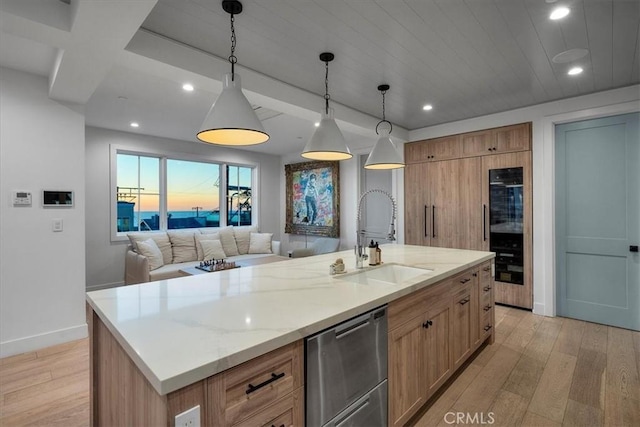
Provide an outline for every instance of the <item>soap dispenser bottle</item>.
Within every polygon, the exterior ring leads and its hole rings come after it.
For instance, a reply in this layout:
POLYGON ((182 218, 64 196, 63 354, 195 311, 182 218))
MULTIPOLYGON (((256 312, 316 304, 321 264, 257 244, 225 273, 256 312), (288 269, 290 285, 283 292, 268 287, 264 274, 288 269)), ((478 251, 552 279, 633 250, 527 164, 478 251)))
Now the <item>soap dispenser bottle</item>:
POLYGON ((382 263, 381 254, 382 251, 381 250, 379 247, 379 246, 378 242, 375 243, 376 255, 376 265, 378 265, 382 263))
POLYGON ((372 266, 377 265, 377 252, 376 247, 373 240, 372 239, 368 247, 369 251, 369 265, 372 266))

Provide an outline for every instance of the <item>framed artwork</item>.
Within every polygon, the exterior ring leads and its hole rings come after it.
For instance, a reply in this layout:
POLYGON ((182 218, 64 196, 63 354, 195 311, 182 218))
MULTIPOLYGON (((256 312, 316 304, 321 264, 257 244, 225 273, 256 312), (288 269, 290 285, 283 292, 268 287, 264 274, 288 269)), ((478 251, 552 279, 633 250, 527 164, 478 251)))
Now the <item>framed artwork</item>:
POLYGON ((286 216, 285 233, 314 235, 330 237, 339 237, 339 163, 332 161, 314 161, 285 165, 286 183, 286 216))

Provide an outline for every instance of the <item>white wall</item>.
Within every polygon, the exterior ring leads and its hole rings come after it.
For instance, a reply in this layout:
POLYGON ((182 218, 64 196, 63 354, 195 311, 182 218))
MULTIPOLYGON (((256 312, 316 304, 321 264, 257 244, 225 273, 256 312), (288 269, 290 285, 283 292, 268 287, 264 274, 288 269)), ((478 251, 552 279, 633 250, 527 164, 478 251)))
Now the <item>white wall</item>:
POLYGON ((87 336, 87 329, 85 319, 85 237, 84 115, 48 98, 48 81, 44 78, 1 67, 0 72, 0 307, 0 358, 87 336), (75 191, 75 204, 73 208, 42 208, 41 203, 42 189, 75 191), (17 190, 30 191, 33 199, 32 207, 13 207, 11 193, 17 190), (53 218, 63 219, 63 232, 52 232, 53 218))
MULTIPOLYGON (((430 138, 531 121, 533 125, 532 136, 533 164, 533 243, 534 313, 554 316, 555 312, 555 265, 554 200, 555 183, 554 178, 554 124, 591 118, 640 111, 640 85, 629 87, 572 98, 515 110, 421 129, 410 132, 410 142, 430 138)), ((404 206, 403 199, 398 205, 404 206)), ((405 217, 403 212, 399 218, 405 217)))
POLYGON ((86 189, 87 195, 86 220, 86 261, 87 269, 86 280, 88 289, 121 285, 124 279, 124 263, 127 241, 111 241, 110 223, 110 148, 112 144, 129 150, 190 157, 194 156, 198 159, 207 159, 238 164, 258 165, 258 197, 255 202, 259 212, 258 224, 260 231, 274 233, 274 240, 279 240, 281 228, 279 220, 282 203, 279 198, 280 178, 280 157, 240 150, 208 145, 196 142, 182 141, 91 127, 86 127, 86 189))

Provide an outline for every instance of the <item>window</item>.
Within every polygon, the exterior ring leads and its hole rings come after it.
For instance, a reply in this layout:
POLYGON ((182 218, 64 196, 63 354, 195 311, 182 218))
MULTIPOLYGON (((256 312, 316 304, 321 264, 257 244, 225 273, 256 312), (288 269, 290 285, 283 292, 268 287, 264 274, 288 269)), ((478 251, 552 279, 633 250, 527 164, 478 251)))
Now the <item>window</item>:
POLYGON ((117 199, 117 232, 159 230, 160 199, 159 182, 160 158, 123 154, 117 154, 117 185, 116 189, 117 199))
POLYGON ((227 198, 228 202, 227 217, 227 225, 252 225, 252 169, 247 167, 233 166, 227 166, 227 198))
POLYGON ((115 173, 112 183, 115 188, 115 205, 114 238, 121 232, 210 227, 217 227, 223 225, 251 225, 253 221, 253 211, 252 192, 255 167, 222 164, 218 163, 179 159, 125 152, 114 149, 115 173), (221 171, 227 172, 221 177, 221 171))

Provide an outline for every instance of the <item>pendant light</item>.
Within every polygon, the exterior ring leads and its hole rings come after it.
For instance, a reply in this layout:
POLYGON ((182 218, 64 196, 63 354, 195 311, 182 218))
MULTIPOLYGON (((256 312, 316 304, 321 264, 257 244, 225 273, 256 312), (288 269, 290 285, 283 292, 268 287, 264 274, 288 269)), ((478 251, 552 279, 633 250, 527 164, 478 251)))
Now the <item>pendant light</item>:
POLYGON ((347 146, 346 142, 333 117, 333 110, 329 108, 329 102, 330 96, 328 92, 328 63, 334 59, 334 53, 325 52, 319 55, 320 60, 325 62, 325 108, 320 123, 315 132, 307 143, 301 155, 305 158, 316 160, 330 160, 334 161, 350 159, 353 156, 347 146))
POLYGON ((234 72, 237 59, 235 55, 236 41, 234 22, 234 16, 242 12, 242 4, 236 0, 224 0, 221 5, 225 11, 230 14, 231 28, 231 54, 228 59, 231 64, 231 73, 224 76, 222 92, 214 103, 209 111, 197 136, 200 141, 213 144, 237 146, 255 145, 266 142, 269 138, 255 112, 242 92, 240 76, 234 72))
POLYGON ((385 113, 385 95, 391 86, 384 84, 378 86, 378 90, 381 91, 383 101, 382 104, 382 120, 376 126, 376 134, 380 135, 378 140, 372 151, 369 155, 364 167, 367 169, 396 169, 406 167, 402 157, 395 145, 390 138, 390 134, 392 130, 392 124, 386 120, 385 113), (383 126, 379 133, 377 128, 384 123, 388 124, 388 126, 383 126))

